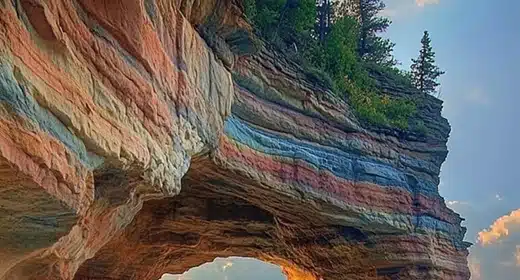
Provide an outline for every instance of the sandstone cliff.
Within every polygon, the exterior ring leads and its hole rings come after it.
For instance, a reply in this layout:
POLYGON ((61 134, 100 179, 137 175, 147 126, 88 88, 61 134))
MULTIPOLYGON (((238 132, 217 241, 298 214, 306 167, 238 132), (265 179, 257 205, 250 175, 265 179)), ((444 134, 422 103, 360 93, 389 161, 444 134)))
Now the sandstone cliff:
POLYGON ((349 106, 312 81, 300 67, 255 38, 242 15, 240 2, 231 0, 133 0, 129 1, 87 0, 0 0, 0 279, 105 279, 159 279, 164 272, 179 273, 217 257, 236 256, 254 257, 281 265, 290 279, 470 279, 466 260, 468 244, 462 241, 465 232, 459 215, 447 208, 437 189, 440 167, 447 154, 446 143, 450 127, 440 115, 442 103, 432 97, 393 87, 380 78, 381 84, 392 95, 414 94, 419 102, 420 116, 430 131, 426 137, 403 131, 360 126, 349 106))

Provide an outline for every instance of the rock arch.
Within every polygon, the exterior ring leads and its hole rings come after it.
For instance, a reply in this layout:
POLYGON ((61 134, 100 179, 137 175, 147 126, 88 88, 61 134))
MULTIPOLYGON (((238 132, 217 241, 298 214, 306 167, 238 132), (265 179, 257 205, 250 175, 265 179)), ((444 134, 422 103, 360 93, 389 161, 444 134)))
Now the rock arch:
POLYGON ((305 204, 295 203, 290 198, 285 200, 282 194, 269 194, 269 191, 260 192, 254 182, 247 178, 233 176, 230 181, 224 176, 218 175, 219 171, 211 169, 212 164, 206 159, 194 163, 183 181, 183 188, 178 196, 146 202, 131 224, 119 235, 115 237, 91 259, 85 262, 78 270, 75 279, 158 279, 165 272, 179 274, 191 268, 213 260, 214 258, 234 256, 251 257, 280 265, 289 276, 293 275, 297 279, 319 279, 317 275, 326 271, 336 278, 347 271, 366 279, 366 275, 373 274, 375 280, 374 270, 369 268, 364 273, 360 267, 360 260, 366 258, 367 252, 360 248, 355 239, 348 240, 344 234, 351 231, 335 226, 329 226, 318 217, 305 204), (338 270, 335 265, 345 266, 343 270, 338 270), (255 188, 250 190, 255 194, 248 194, 246 188, 255 188), (348 263, 339 260, 350 260, 348 263))
POLYGON ((418 118, 427 125, 428 135, 361 125, 346 102, 336 99, 329 90, 313 83, 303 69, 276 51, 260 44, 242 15, 240 1, 152 1, 34 0, 0 1, 0 279, 86 280, 157 279, 165 272, 181 272, 219 256, 249 256, 281 265, 293 279, 468 279, 467 248, 460 216, 447 208, 437 189, 440 167, 445 158, 449 124, 440 114, 442 103, 434 97, 383 84, 388 94, 414 96, 419 104, 418 118))

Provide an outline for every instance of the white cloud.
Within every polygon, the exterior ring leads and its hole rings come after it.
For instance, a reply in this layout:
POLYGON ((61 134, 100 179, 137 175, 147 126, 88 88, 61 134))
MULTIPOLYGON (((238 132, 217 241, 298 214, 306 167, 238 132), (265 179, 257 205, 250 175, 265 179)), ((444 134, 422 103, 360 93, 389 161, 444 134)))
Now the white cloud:
POLYGON ((439 4, 440 0, 414 0, 416 1, 410 0, 390 0, 386 2, 387 6, 381 13, 382 17, 383 16, 389 17, 393 19, 404 18, 411 15, 416 14, 422 11, 428 5, 439 4))
POLYGON ((438 4, 439 4, 440 0, 416 0, 416 5, 420 7, 424 7, 425 5, 438 4))
POLYGON ((452 201, 447 201, 447 205, 449 206, 464 205, 469 205, 469 203, 464 201, 460 201, 454 200, 452 201))
POLYGON ((460 213, 460 212, 464 212, 470 209, 471 207, 470 203, 466 201, 450 200, 451 201, 446 201, 446 205, 453 210, 460 213))

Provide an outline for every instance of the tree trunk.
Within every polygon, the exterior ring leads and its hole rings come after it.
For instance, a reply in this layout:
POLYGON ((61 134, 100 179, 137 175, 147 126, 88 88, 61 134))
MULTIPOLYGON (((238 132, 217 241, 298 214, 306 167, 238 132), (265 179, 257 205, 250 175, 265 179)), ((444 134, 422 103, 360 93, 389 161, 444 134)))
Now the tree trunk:
POLYGON ((328 26, 330 25, 330 10, 329 6, 330 4, 330 0, 321 0, 320 2, 319 0, 318 13, 319 17, 318 30, 319 38, 320 42, 323 42, 327 33, 328 26))

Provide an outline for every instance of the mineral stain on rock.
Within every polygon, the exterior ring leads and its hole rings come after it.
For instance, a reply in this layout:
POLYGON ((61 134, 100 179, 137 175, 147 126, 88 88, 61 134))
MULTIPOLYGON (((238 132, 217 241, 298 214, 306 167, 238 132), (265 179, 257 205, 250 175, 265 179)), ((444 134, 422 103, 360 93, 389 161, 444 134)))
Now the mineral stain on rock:
POLYGON ((446 142, 451 127, 441 115, 442 102, 430 96, 388 87, 395 94, 415 94, 421 105, 419 115, 432 132, 425 136, 360 125, 348 104, 328 94, 329 90, 312 82, 301 68, 270 47, 259 44, 236 1, 227 0, 163 1, 96 1, 0 1, 0 279, 79 280, 87 279, 120 280, 157 280, 165 273, 178 274, 219 257, 239 256, 251 257, 280 265, 289 279, 360 279, 468 280, 467 248, 460 216, 447 208, 437 189, 440 167, 447 154, 446 142))

